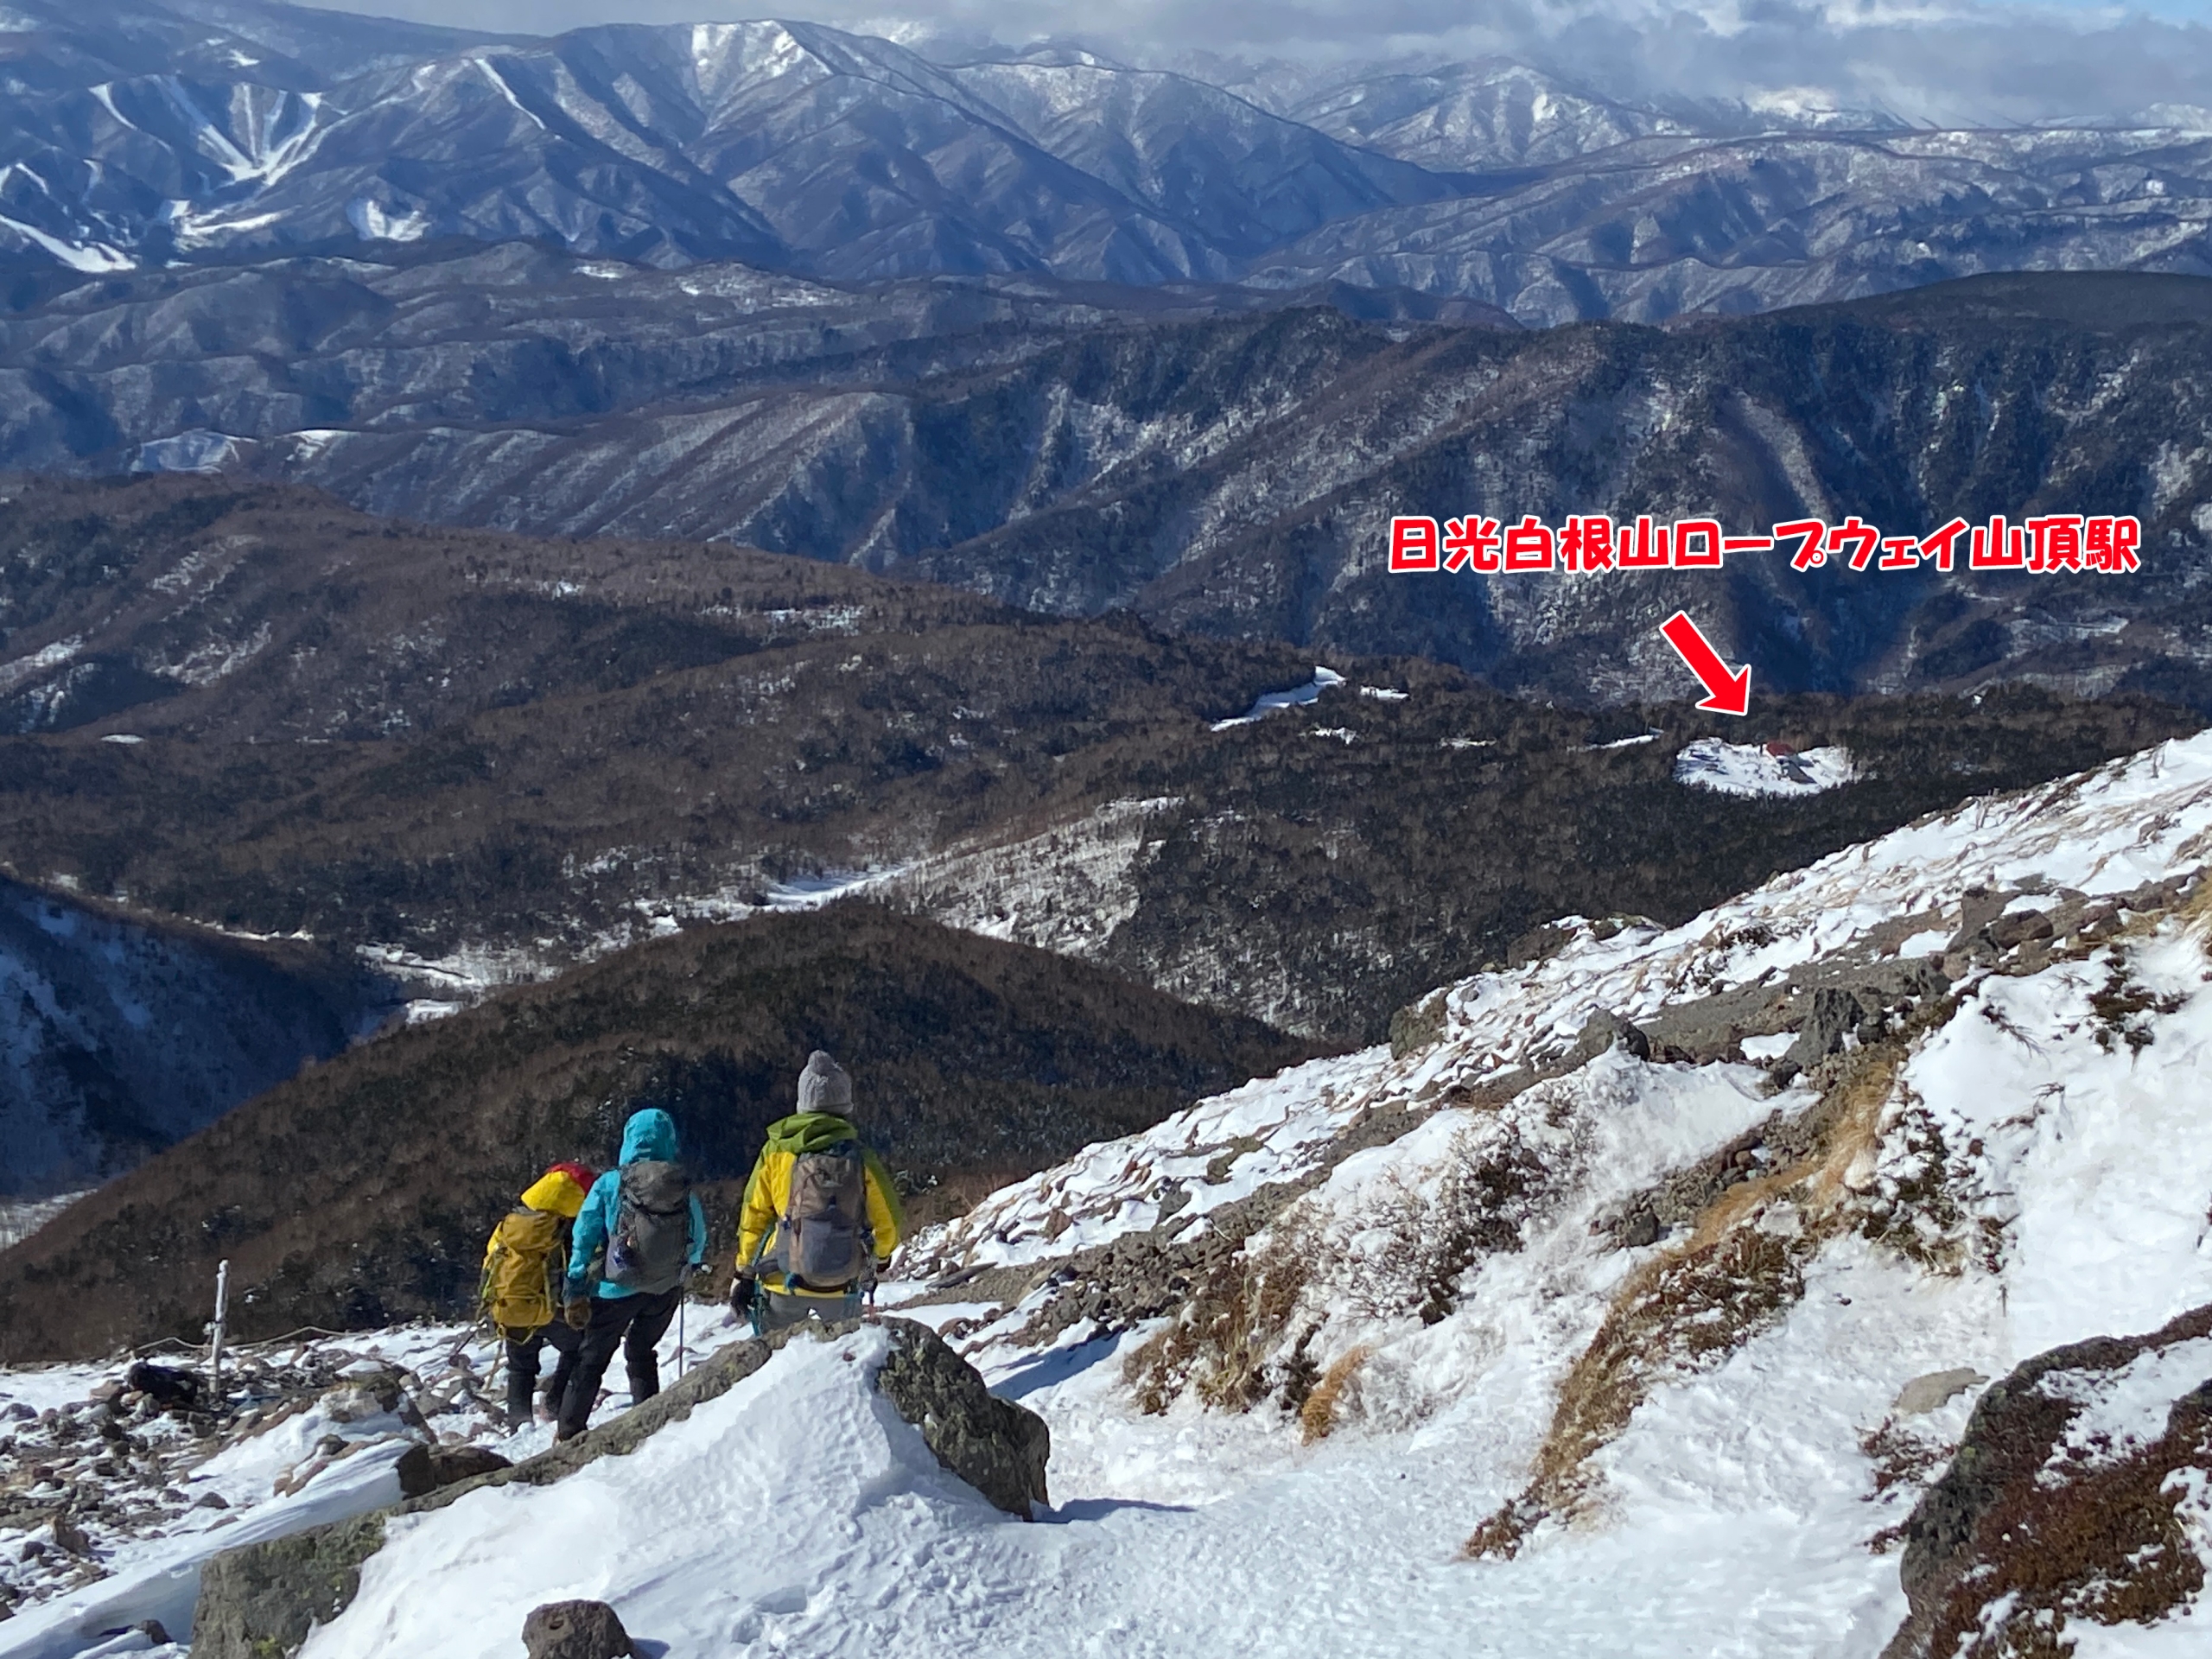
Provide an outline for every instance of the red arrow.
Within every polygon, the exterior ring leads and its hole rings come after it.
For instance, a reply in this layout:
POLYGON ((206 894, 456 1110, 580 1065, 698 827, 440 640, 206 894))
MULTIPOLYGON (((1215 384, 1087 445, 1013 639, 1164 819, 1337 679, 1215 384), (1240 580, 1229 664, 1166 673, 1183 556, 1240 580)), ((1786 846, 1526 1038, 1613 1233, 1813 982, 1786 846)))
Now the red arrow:
POLYGON ((1711 695, 1696 705, 1700 709, 1739 716, 1747 714, 1751 670, 1748 665, 1732 673, 1722 658, 1685 612, 1678 611, 1662 625, 1661 632, 1711 695))

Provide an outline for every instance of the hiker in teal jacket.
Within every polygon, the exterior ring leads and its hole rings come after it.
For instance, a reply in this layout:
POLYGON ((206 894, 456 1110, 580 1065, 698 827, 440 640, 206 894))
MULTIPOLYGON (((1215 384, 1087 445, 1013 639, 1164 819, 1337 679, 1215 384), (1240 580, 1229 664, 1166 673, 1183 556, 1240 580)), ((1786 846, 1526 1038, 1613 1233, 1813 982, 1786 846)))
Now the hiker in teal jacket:
POLYGON ((708 1233, 702 1209, 677 1166, 677 1137, 674 1122, 665 1111, 649 1107, 633 1113, 626 1125, 619 1166, 594 1182, 575 1223, 563 1313, 569 1325, 584 1332, 575 1369, 562 1402, 556 1439, 565 1441, 583 1432, 615 1348, 623 1347, 633 1406, 658 1390, 657 1344, 675 1317, 687 1277, 704 1261, 708 1233), (632 1217, 628 1237, 624 1231, 626 1192, 632 1217))

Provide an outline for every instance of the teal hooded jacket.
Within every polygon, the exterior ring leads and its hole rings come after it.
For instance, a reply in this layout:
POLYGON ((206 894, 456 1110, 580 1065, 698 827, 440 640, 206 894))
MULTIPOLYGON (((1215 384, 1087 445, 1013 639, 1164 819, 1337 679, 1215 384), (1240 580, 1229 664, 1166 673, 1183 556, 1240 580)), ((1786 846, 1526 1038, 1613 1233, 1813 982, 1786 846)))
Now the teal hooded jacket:
MULTIPOLYGON (((599 1266, 620 1205, 620 1167, 602 1173, 588 1192, 573 1228, 573 1244, 567 1278, 566 1295, 571 1300, 590 1294, 605 1299, 617 1299, 641 1294, 598 1277, 599 1266)), ((647 1108, 632 1115, 626 1127, 620 1158, 620 1166, 640 1161, 677 1161, 678 1148, 676 1125, 666 1111, 647 1108)), ((703 1262, 707 1245, 707 1225, 699 1200, 695 1193, 689 1198, 689 1264, 695 1268, 703 1262)))

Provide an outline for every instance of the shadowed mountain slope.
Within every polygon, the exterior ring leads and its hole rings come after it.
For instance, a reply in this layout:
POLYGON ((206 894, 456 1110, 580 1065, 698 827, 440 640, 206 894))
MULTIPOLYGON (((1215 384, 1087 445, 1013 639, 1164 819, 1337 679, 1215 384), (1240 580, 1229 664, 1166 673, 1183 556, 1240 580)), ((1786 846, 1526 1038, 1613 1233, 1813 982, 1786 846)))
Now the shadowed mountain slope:
POLYGON ((202 930, 157 925, 0 878, 0 1198, 75 1191, 111 1175, 213 1121, 234 1104, 289 1077, 302 1065, 327 1058, 381 1021, 394 1004, 391 988, 342 956, 298 941, 233 941, 202 930))
POLYGON ((1655 630, 1683 607, 1770 688, 1845 692, 1968 690, 2020 677, 2092 696, 2121 686, 2212 706, 2212 613, 2198 581, 2212 535, 2212 283, 2197 277, 2082 273, 1998 276, 1846 304, 1653 328, 1608 323, 1537 331, 1427 322, 1310 305, 1208 315, 1200 294, 1135 304, 1051 285, 910 283, 880 294, 733 269, 646 272, 515 246, 390 265, 301 260, 243 270, 143 273, 38 299, 0 322, 0 461, 52 469, 182 468, 316 485, 378 513, 543 533, 711 538, 933 579, 1038 611, 1078 616, 1127 607, 1175 629, 1452 662, 1502 687, 1580 703, 1671 696, 1676 662, 1655 630), (1395 515, 1568 518, 1718 518, 1734 535, 1808 517, 1922 536, 1953 518, 2128 513, 2144 524, 2143 570, 2125 579, 1982 570, 1792 569, 1785 552, 1732 555, 1726 569, 1408 579, 1385 568, 1395 515))
POLYGON ((1185 999, 1346 1041, 1379 1033, 1398 1005, 1565 912, 1669 917, 1980 790, 2032 783, 2184 728, 2184 717, 2137 698, 2084 704, 2037 690, 1858 702, 1775 696, 1762 679, 1745 722, 1672 705, 1592 715, 1509 698, 1433 663, 1326 653, 1346 683, 1260 721, 1227 726, 1262 694, 1313 683, 1314 654, 1277 644, 1166 635, 1125 614, 1089 620, 1024 614, 959 591, 720 545, 554 541, 365 520, 311 495, 173 477, 134 485, 25 484, 0 518, 0 591, 20 621, 4 646, 19 734, 0 737, 0 871, 254 934, 309 934, 449 1002, 671 929, 789 900, 791 887, 870 880, 887 902, 1091 959, 1185 999), (1716 735, 1851 748, 1860 781, 1799 799, 1722 797, 1675 780, 1683 745, 1716 735))
MULTIPOLYGON (((196 1333, 218 1258, 232 1262, 234 1320, 241 1336, 464 1311, 474 1294, 484 1234, 544 1163, 571 1156, 610 1162, 633 1096, 668 1108, 677 1119, 689 1167, 706 1181, 741 1181, 769 1122, 794 1109, 796 1075, 812 1047, 828 1047, 854 1072, 857 1120, 912 1191, 1039 1168, 1090 1141, 1147 1127, 1193 1098, 1308 1057, 1313 1048, 1251 1020, 1198 1009, 1084 964, 861 906, 708 929, 633 948, 550 984, 512 990, 451 1019, 407 1029, 307 1071, 80 1202, 8 1255, 0 1279, 0 1347, 9 1361, 196 1333)), ((715 1207, 715 1257, 734 1248, 726 1193, 715 1207)))

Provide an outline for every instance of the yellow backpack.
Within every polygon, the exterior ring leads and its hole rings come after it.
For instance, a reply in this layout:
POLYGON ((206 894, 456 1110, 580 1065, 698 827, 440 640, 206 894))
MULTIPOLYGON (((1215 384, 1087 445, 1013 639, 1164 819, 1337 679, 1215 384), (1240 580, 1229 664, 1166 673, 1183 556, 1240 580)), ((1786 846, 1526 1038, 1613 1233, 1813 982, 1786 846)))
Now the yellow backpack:
POLYGON ((480 1305, 502 1332, 521 1337, 550 1323, 559 1313, 554 1287, 554 1256, 563 1227, 561 1217, 526 1207, 512 1211, 496 1228, 486 1253, 480 1305))

